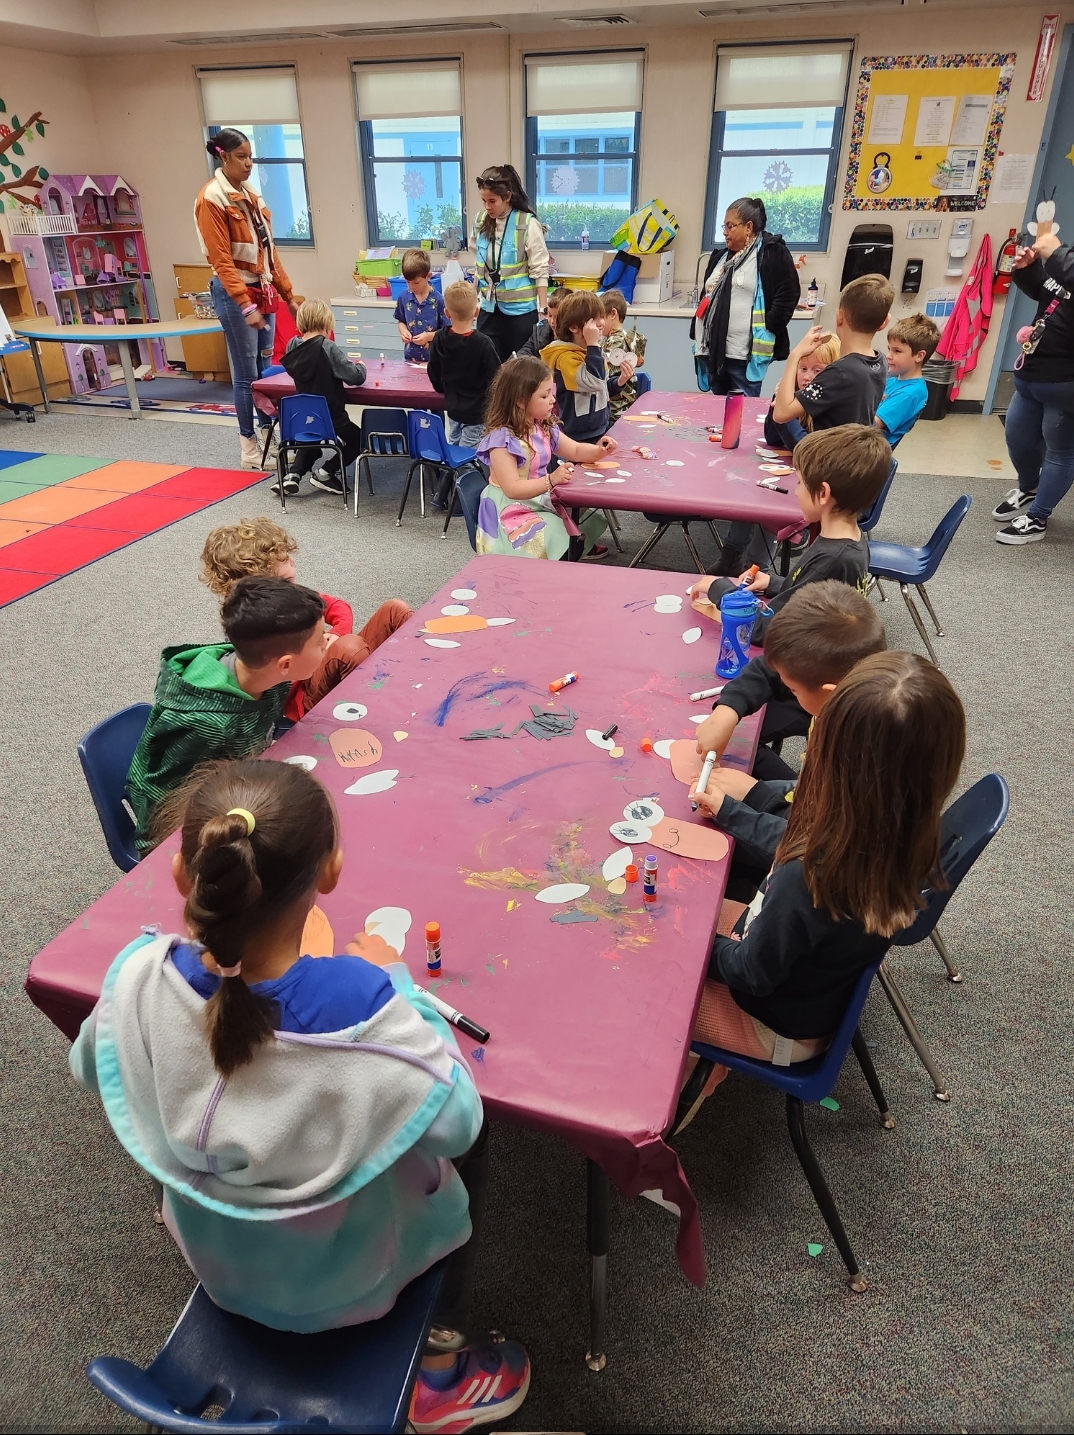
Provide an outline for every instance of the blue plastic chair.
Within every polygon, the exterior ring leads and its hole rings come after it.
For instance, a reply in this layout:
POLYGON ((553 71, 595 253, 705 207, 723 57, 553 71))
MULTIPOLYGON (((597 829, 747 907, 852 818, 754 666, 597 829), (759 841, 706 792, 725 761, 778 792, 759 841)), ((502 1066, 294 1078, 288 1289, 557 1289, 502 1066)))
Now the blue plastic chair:
POLYGON ((119 1408, 155 1429, 171 1432, 215 1432, 219 1435, 306 1431, 397 1432, 405 1429, 413 1386, 439 1296, 443 1273, 440 1263, 410 1283, 381 1320, 307 1335, 275 1330, 218 1308, 199 1284, 160 1352, 145 1370, 119 1357, 97 1356, 85 1369, 90 1382, 119 1408), (211 1404, 224 1407, 220 1420, 199 1418, 211 1404))
MULTIPOLYGON (((400 408, 377 408, 367 407, 363 412, 361 423, 361 452, 358 459, 358 472, 356 476, 356 485, 361 476, 363 466, 369 493, 373 494, 370 460, 375 457, 399 457, 408 455, 408 423, 407 410, 400 408)), ((357 516, 357 493, 354 510, 357 516)))
MULTIPOLYGON (((934 664, 938 665, 936 654, 909 590, 911 586, 917 589, 939 636, 945 636, 924 585, 934 576, 955 534, 969 510, 972 501, 970 495, 962 495, 944 517, 927 543, 921 547, 911 547, 890 543, 870 544, 869 572, 878 580, 886 578, 898 583, 908 610, 934 664)), ((888 601, 877 581, 882 601, 888 601)))
POLYGON ((89 730, 78 744, 78 755, 111 857, 122 872, 130 871, 140 859, 135 846, 136 824, 124 801, 127 778, 135 750, 144 731, 151 711, 150 704, 138 703, 112 714, 89 730))
POLYGON ((488 480, 486 473, 478 466, 460 473, 457 479, 456 490, 466 526, 471 547, 476 553, 477 549, 477 516, 479 504, 488 480))
POLYGON ((459 473, 477 465, 476 450, 448 444, 443 419, 439 414, 419 409, 408 411, 408 446, 411 459, 402 496, 397 522, 400 527, 414 472, 418 472, 421 513, 425 515, 425 467, 430 466, 437 472, 449 471, 453 480, 446 504, 446 513, 442 537, 446 539, 457 492, 459 473))
POLYGON ((699 1058, 680 1099, 675 1125, 678 1130, 697 1102, 714 1064, 721 1064, 784 1092, 790 1138, 818 1206, 847 1269, 851 1288, 860 1293, 868 1286, 859 1268, 837 1208, 821 1168, 807 1138, 803 1116, 804 1103, 817 1104, 831 1093, 849 1051, 852 1047, 878 1107, 883 1129, 892 1129, 895 1124, 858 1024, 870 987, 881 965, 878 961, 863 970, 830 1047, 814 1059, 783 1067, 694 1041, 690 1048, 699 1058))
POLYGON ((858 526, 861 531, 870 532, 876 525, 879 520, 887 497, 890 491, 898 466, 897 460, 893 457, 891 463, 888 477, 880 493, 866 513, 861 516, 858 521, 858 526))
MULTIPOLYGON (((280 437, 278 446, 277 467, 278 490, 282 508, 286 512, 286 497, 283 481, 287 468, 288 454, 297 453, 303 447, 331 448, 338 454, 340 475, 344 478, 344 508, 347 504, 345 488, 345 470, 343 446, 336 435, 327 400, 321 395, 296 394, 282 397, 280 407, 280 437)), ((357 483, 355 503, 357 512, 357 483)))
POLYGON ((635 376, 638 398, 652 390, 652 383, 650 375, 643 370, 637 370, 635 376))

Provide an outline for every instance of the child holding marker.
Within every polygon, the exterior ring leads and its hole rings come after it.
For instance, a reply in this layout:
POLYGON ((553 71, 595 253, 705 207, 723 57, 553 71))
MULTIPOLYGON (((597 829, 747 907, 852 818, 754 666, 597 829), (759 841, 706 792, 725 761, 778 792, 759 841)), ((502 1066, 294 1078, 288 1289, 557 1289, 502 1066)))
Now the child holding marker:
MULTIPOLYGON (((945 676, 926 659, 907 652, 882 652, 864 658, 840 683, 816 720, 807 758, 771 872, 754 902, 742 914, 731 937, 716 936, 693 1032, 694 1039, 783 1066, 807 1060, 828 1046, 863 969, 885 956, 894 935, 911 925, 921 907, 923 890, 940 880, 940 823, 943 806, 958 777, 965 749, 965 717, 961 702, 945 676)), ((714 1065, 708 1084, 680 1124, 685 1126, 727 1070, 714 1065)), ((695 793, 704 810, 715 813, 723 799, 695 793)))
POLYGON ((84 1023, 69 1060, 76 1080, 99 1096, 128 1153, 164 1187, 162 1216, 188 1263, 217 1305, 274 1329, 311 1332, 375 1320, 391 1309, 406 1283, 445 1259, 444 1285, 409 1412, 415 1431, 464 1430, 508 1417, 525 1400, 531 1372, 526 1351, 515 1342, 468 1343, 464 1333, 488 1175, 487 1129, 479 1096, 449 1028, 383 937, 359 934, 341 956, 320 960, 302 954, 303 929, 318 895, 334 891, 344 865, 336 815, 329 793, 303 769, 283 763, 244 760, 197 773, 164 813, 163 827, 182 829, 172 868, 190 936, 144 933, 118 954, 105 979, 101 1000, 84 1023))
MULTIPOLYGON (((580 443, 568 437, 552 419, 556 404, 556 387, 551 371, 540 359, 519 356, 502 364, 493 383, 485 416, 486 431, 476 451, 490 469, 490 478, 480 500, 477 519, 477 552, 554 559, 565 558, 574 527, 565 511, 556 506, 554 487, 568 476, 564 468, 548 473, 553 454, 572 462, 591 463, 616 451, 617 443, 606 435, 594 443, 580 443)), ((593 514, 580 525, 588 558, 604 558, 609 550, 595 543, 605 525, 602 517, 593 514)))

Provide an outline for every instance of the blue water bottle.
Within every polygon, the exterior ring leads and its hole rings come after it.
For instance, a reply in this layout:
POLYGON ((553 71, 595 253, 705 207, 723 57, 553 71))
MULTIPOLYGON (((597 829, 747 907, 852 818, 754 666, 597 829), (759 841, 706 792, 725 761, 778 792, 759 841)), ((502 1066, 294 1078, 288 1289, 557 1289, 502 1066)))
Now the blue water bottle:
POLYGON ((734 678, 748 662, 752 630, 759 606, 757 595, 745 589, 733 589, 724 595, 720 602, 722 632, 720 650, 715 670, 717 676, 727 679, 734 678))

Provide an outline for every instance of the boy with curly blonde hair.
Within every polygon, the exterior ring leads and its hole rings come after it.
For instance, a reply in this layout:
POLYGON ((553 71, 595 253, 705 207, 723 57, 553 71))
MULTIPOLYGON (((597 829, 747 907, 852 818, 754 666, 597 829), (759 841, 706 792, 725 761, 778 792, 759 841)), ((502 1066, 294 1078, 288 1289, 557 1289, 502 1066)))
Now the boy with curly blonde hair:
MULTIPOLYGON (((413 610, 399 599, 386 600, 356 635, 353 631, 353 612, 343 599, 320 593, 325 606, 324 619, 329 632, 326 653, 317 671, 308 680, 294 684, 284 709, 284 717, 296 722, 331 691, 411 616, 413 610)), ((267 517, 256 517, 216 528, 208 535, 201 556, 200 578, 223 603, 235 582, 250 575, 280 577, 294 583, 296 575, 294 555, 299 545, 292 535, 267 517)))

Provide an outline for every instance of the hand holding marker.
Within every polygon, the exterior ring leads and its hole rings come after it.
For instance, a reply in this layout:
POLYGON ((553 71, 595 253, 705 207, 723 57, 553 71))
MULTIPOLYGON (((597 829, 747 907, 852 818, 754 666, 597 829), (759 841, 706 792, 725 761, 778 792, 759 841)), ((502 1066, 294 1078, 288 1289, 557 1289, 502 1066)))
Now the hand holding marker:
MULTIPOLYGON (((694 794, 706 793, 708 784, 712 771, 717 759, 717 751, 709 750, 706 755, 694 794)), ((692 799, 691 806, 693 811, 698 810, 698 803, 692 799)))

